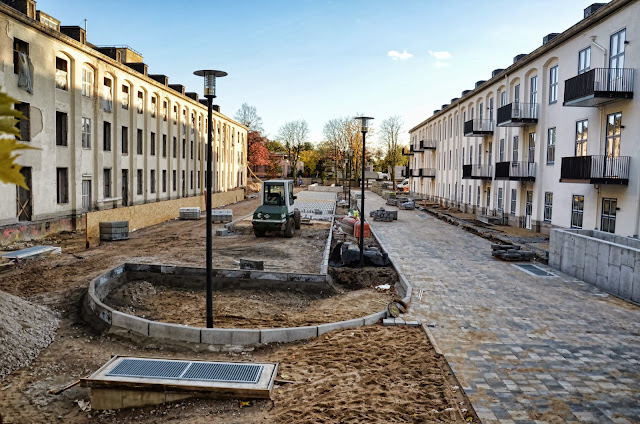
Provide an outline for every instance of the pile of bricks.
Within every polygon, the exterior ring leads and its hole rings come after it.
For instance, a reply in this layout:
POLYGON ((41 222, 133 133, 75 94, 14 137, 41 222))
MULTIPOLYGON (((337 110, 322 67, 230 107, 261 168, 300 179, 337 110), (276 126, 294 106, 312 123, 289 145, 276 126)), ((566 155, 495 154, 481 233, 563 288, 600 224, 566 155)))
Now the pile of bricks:
POLYGON ((233 221, 233 211, 230 209, 219 209, 217 210, 212 210, 212 222, 229 222, 233 221))
POLYGON ((183 207, 179 209, 179 216, 181 220, 199 220, 201 217, 201 209, 198 207, 183 207))
POLYGON ((388 211, 383 208, 379 208, 381 209, 373 211, 370 212, 370 216, 374 218, 374 221, 392 222, 393 220, 397 220, 397 216, 398 212, 396 211, 388 211))
POLYGON ((520 246, 510 245, 506 245, 492 244, 492 256, 497 257, 504 260, 511 261, 528 261, 532 260, 535 256, 535 252, 529 251, 520 250, 520 246))
POLYGON ((112 221, 110 222, 99 222, 100 234, 100 241, 108 241, 125 240, 129 239, 129 221, 112 221))

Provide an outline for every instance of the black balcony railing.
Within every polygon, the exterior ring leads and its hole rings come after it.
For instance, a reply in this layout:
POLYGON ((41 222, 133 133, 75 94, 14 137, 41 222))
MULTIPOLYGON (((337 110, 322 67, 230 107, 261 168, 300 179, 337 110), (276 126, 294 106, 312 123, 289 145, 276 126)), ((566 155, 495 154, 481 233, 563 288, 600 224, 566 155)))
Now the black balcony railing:
POLYGON ((600 156, 562 157, 560 182, 585 182, 595 184, 611 184, 628 185, 630 162, 630 157, 626 156, 614 157, 600 156))
POLYGON ((493 166, 489 165, 479 165, 472 164, 468 165, 463 165, 463 172, 462 179, 484 179, 491 180, 493 177, 493 166))
POLYGON ((532 162, 497 162, 495 166, 495 180, 535 181, 536 167, 536 163, 532 162))
POLYGON ((402 153, 403 156, 410 156, 414 155, 413 147, 411 144, 410 148, 411 149, 407 152, 406 148, 403 148, 402 153))
POLYGON ((421 149, 425 150, 430 149, 436 149, 437 143, 435 140, 422 140, 420 143, 420 145, 421 149))
POLYGON ((538 120, 538 115, 539 105, 536 103, 511 103, 499 108, 497 112, 497 126, 519 126, 536 124, 538 120))
POLYGON ((421 175, 420 176, 424 178, 431 178, 435 177, 436 171, 434 168, 423 168, 419 171, 421 171, 421 175))
POLYGON ((413 169, 409 170, 411 171, 411 177, 419 177, 420 175, 420 169, 413 169))
POLYGON ((465 122, 464 123, 463 131, 465 136, 480 136, 489 135, 493 134, 493 122, 490 120, 473 119, 465 122))
POLYGON ((602 68, 595 68, 565 81, 564 100, 564 106, 596 106, 617 99, 629 99, 633 98, 634 77, 634 69, 602 68))

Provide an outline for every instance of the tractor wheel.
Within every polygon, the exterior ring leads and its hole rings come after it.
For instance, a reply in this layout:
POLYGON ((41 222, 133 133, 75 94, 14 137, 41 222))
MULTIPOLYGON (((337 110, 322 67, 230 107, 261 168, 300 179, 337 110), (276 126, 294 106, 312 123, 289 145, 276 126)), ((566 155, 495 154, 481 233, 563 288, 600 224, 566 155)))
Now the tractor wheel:
POLYGON ((290 218, 287 222, 286 227, 284 231, 284 236, 287 238, 292 238, 294 235, 295 222, 294 218, 290 218))
POLYGON ((294 213, 293 215, 295 223, 295 229, 298 230, 301 228, 301 215, 300 211, 296 209, 295 211, 294 209, 294 213))
POLYGON ((265 235, 265 230, 262 230, 254 227, 254 233, 256 237, 264 237, 265 235))

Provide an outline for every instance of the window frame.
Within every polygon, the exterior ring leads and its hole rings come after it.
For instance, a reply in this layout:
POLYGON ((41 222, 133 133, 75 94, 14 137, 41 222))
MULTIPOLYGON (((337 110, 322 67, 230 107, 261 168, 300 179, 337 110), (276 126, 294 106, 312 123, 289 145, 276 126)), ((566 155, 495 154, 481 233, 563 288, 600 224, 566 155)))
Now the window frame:
POLYGON ((68 113, 61 111, 56 111, 56 146, 67 147, 68 145, 68 113))
POLYGON ((82 139, 82 148, 90 150, 92 147, 92 142, 91 138, 92 132, 92 122, 91 118, 86 117, 82 117, 82 125, 81 129, 82 139))
POLYGON ((582 119, 576 121, 575 129, 576 129, 574 148, 574 153, 576 157, 580 157, 587 156, 588 143, 589 121, 588 119, 582 119), (586 127, 586 137, 584 136, 585 132, 586 127))
POLYGON ((591 70, 591 46, 589 46, 579 51, 578 56, 578 75, 585 73, 591 70), (584 67, 582 58, 584 52, 584 67), (588 61, 588 66, 587 64, 588 61))
POLYGON ((617 198, 602 198, 601 220, 600 225, 600 231, 607 232, 615 234, 615 230, 617 218, 617 198), (605 204, 608 204, 608 213, 605 213, 605 204), (607 224, 605 229, 605 220, 607 224))
POLYGON ((550 72, 549 77, 550 78, 549 83, 549 104, 553 104, 557 103, 558 97, 558 84, 559 70, 558 65, 554 65, 556 66, 551 67, 549 71, 550 72))
POLYGON ((111 140, 112 136, 111 131, 111 123, 107 121, 103 121, 103 151, 111 151, 112 144, 111 140))
POLYGON ((545 192, 544 195, 544 213, 543 218, 544 222, 552 223, 552 218, 553 196, 553 192, 545 192))
POLYGON ((82 68, 82 87, 81 91, 83 96, 87 98, 93 98, 94 93, 95 75, 94 69, 89 67, 85 65, 82 68))
POLYGON ((571 215, 571 219, 570 224, 571 224, 571 228, 576 229, 582 229, 583 225, 584 205, 584 195, 576 195, 572 195, 571 215))
POLYGON ((56 186, 57 204, 65 204, 69 203, 69 175, 68 168, 64 167, 57 167, 56 170, 56 186))
POLYGON ((547 154, 546 165, 550 165, 554 164, 555 158, 556 136, 556 127, 552 127, 547 129, 547 154))
POLYGON ((511 216, 516 214, 517 200, 517 189, 511 189, 510 208, 510 212, 511 216))

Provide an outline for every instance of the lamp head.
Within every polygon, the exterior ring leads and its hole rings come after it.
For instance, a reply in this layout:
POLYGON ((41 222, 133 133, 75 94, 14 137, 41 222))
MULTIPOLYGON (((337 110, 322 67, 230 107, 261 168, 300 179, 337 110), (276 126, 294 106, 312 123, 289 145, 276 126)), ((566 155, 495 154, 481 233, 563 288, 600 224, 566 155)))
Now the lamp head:
POLYGON ((208 98, 216 98, 216 77, 223 77, 228 75, 226 72, 217 70, 199 70, 194 72, 195 75, 204 77, 204 96, 208 98))
POLYGON ((361 132, 365 133, 368 132, 369 122, 369 121, 375 119, 371 117, 361 116, 360 117, 356 117, 353 119, 359 120, 361 125, 361 132))

